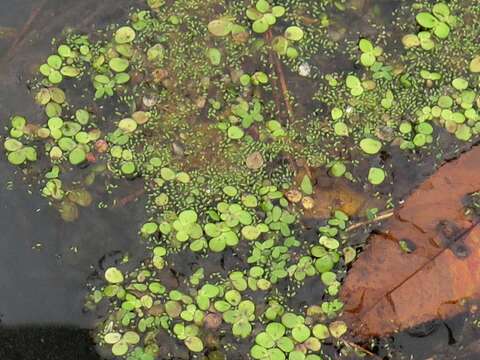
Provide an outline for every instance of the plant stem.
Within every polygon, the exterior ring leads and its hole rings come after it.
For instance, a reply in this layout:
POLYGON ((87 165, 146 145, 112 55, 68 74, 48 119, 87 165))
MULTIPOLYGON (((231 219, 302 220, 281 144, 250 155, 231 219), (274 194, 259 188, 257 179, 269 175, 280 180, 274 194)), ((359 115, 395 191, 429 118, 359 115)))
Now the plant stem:
POLYGON ((20 45, 31 28, 33 23, 40 14, 45 6, 49 0, 43 0, 40 5, 33 9, 27 21, 12 43, 7 53, 7 60, 10 60, 14 54, 19 45, 20 45))
POLYGON ((135 201, 141 196, 145 193, 145 190, 146 189, 142 188, 137 190, 132 193, 118 199, 114 199, 113 206, 114 208, 123 207, 132 202, 135 201))
POLYGON ((368 220, 354 224, 347 228, 345 232, 350 232, 364 226, 380 221, 387 219, 393 216, 394 214, 394 210, 389 210, 381 213, 373 219, 372 220, 368 220))
POLYGON ((346 345, 366 354, 374 358, 375 359, 381 359, 379 356, 373 353, 361 346, 357 344, 346 340, 342 340, 342 342, 346 345))
MULTIPOLYGON (((293 116, 293 111, 290 102, 289 97, 289 93, 283 70, 282 65, 276 53, 270 48, 269 53, 270 60, 275 69, 276 74, 279 82, 279 87, 282 94, 285 106, 287 124, 289 124, 291 119, 293 116)), ((265 34, 265 38, 270 47, 273 36, 270 28, 265 34)))

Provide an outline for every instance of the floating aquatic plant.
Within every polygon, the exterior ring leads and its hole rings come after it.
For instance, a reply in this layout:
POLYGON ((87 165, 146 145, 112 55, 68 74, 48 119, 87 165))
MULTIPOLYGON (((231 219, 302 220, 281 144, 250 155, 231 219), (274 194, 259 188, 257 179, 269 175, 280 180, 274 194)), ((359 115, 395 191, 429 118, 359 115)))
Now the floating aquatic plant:
MULTIPOLYGON (((121 263, 106 268, 102 282, 93 287, 89 305, 103 304, 108 309, 97 329, 97 341, 110 349, 113 355, 131 360, 153 360, 170 345, 156 340, 165 335, 193 354, 214 353, 230 357, 234 347, 249 343, 248 353, 255 359, 320 359, 325 343, 335 343, 348 331, 346 324, 336 319, 344 306, 337 298, 346 265, 355 260, 358 249, 349 244, 346 230, 350 219, 345 212, 336 211, 317 228, 306 230, 301 219, 318 210, 322 194, 319 172, 342 181, 360 181, 375 193, 392 178, 380 152, 394 146, 419 154, 434 146, 441 130, 464 142, 479 134, 478 97, 479 48, 473 35, 458 36, 460 45, 454 45, 452 33, 463 30, 454 5, 439 3, 430 8, 408 7, 410 21, 404 21, 403 55, 396 60, 377 45, 392 40, 364 34, 348 53, 353 65, 360 53, 362 68, 326 75, 314 60, 327 38, 330 2, 294 2, 283 7, 261 0, 248 6, 216 2, 148 0, 149 9, 133 10, 128 22, 100 35, 102 41, 92 42, 87 36, 69 35, 39 67, 39 78, 32 87, 36 103, 44 109, 39 124, 14 115, 4 146, 9 161, 16 166, 43 166, 42 194, 58 207, 64 219, 76 219, 80 207, 88 207, 94 200, 85 187, 73 187, 67 176, 71 170, 102 164, 110 179, 143 177, 148 198, 145 219, 138 232, 148 245, 147 258, 126 270, 121 263), (296 73, 310 82, 319 105, 313 114, 307 114, 302 95, 289 88, 296 73), (294 296, 312 281, 322 288, 313 304, 299 308, 294 296), (87 83, 83 96, 94 104, 78 106, 70 97, 67 80, 87 83), (438 65, 461 55, 465 58, 461 68, 438 65), (100 111, 112 105, 116 111, 100 111)), ((374 219, 378 209, 367 212, 374 219)))

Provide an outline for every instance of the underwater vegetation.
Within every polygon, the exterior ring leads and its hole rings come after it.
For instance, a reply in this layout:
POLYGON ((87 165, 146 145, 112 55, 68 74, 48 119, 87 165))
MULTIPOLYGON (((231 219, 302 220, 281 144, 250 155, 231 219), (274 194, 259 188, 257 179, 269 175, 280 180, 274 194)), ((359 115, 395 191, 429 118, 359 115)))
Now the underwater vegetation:
POLYGON ((64 220, 72 221, 96 201, 88 189, 101 174, 116 179, 143 179, 147 203, 144 223, 139 225, 139 245, 148 248, 148 256, 139 264, 130 263, 128 255, 105 270, 103 277, 92 284, 86 307, 101 314, 95 333, 96 342, 113 357, 131 360, 178 359, 219 359, 320 360, 348 354, 366 355, 363 349, 349 340, 350 328, 341 316, 344 304, 338 297, 348 270, 366 244, 351 239, 353 218, 379 219, 397 205, 391 191, 395 179, 387 162, 388 152, 401 152, 412 164, 426 154, 436 154, 439 162, 446 147, 457 148, 476 141, 480 132, 480 27, 479 1, 455 0, 448 2, 400 1, 394 13, 390 32, 381 25, 371 25, 376 31, 364 34, 337 23, 337 17, 352 8, 349 1, 261 0, 256 1, 182 0, 147 0, 143 9, 131 9, 127 22, 112 25, 93 34, 68 33, 60 40, 55 38, 53 53, 39 65, 37 77, 31 83, 34 99, 43 111, 36 122, 17 114, 12 116, 4 146, 9 162, 26 173, 41 174, 39 191, 57 209, 64 220), (348 206, 327 200, 331 195, 321 189, 325 179, 346 183, 368 195, 367 203, 348 206), (79 170, 90 172, 80 181, 74 178, 79 170), (337 60, 339 67, 328 66, 337 60))

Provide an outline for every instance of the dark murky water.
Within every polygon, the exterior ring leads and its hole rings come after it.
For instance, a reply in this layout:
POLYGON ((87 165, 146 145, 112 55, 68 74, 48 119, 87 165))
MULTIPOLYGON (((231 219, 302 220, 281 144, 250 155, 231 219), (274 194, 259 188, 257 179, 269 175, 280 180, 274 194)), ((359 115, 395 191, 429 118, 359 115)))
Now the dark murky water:
MULTIPOLYGON (((0 158, 0 227, 2 231, 0 246, 0 289, 2 300, 0 304, 0 360, 98 359, 89 332, 95 321, 91 313, 83 312, 84 298, 87 293, 85 282, 106 264, 100 260, 113 261, 116 254, 127 252, 135 259, 136 252, 144 250, 138 247, 137 228, 142 219, 144 204, 140 201, 121 208, 98 209, 93 206, 82 213, 81 219, 76 224, 68 224, 61 220, 56 210, 49 206, 36 190, 29 195, 27 185, 21 181, 21 173, 14 174, 2 151, 0 158)), ((0 60, 1 64, 0 116, 3 127, 11 114, 20 108, 29 116, 33 117, 40 111, 33 102, 25 84, 31 73, 32 65, 48 52, 50 38, 61 32, 65 24, 73 27, 86 29, 92 24, 108 22, 126 12, 126 1, 114 1, 115 5, 105 12, 106 1, 99 5, 93 1, 47 1, 41 13, 34 21, 29 32, 17 38, 32 12, 36 11, 43 1, 31 0, 1 0, 0 5, 0 27, 5 29, 0 40, 0 60), (17 39, 17 48, 11 47, 17 39)), ((121 185, 124 192, 141 187, 139 183, 121 185)), ((95 201, 100 201, 105 195, 104 186, 99 185, 95 201)), ((116 196, 122 197, 121 190, 116 196)))
MULTIPOLYGON (((137 228, 144 218, 144 205, 141 199, 124 207, 101 209, 92 207, 82 212, 79 220, 73 224, 65 223, 36 191, 29 193, 20 173, 14 174, 1 152, 0 161, 0 360, 82 360, 99 359, 88 333, 96 321, 92 314, 83 311, 84 298, 87 293, 85 285, 105 264, 116 260, 119 253, 128 252, 133 259, 141 258, 142 247, 138 245, 137 228)), ((65 26, 84 31, 113 22, 125 16, 129 6, 138 5, 141 1, 50 0, 0 0, 0 118, 4 127, 10 115, 21 109, 24 115, 34 118, 39 109, 33 102, 26 83, 36 62, 49 52, 50 38, 60 35, 65 26), (32 22, 28 32, 22 34, 22 28, 41 7, 39 14, 32 22)), ((391 355, 393 359, 479 359, 480 346, 472 340, 480 337, 479 331, 465 326, 465 315, 443 322, 435 322, 396 336, 380 344, 378 351, 380 357, 391 355)), ((395 196, 400 199, 431 170, 431 159, 425 160, 425 173, 417 172, 418 165, 408 167, 400 155, 390 154, 389 160, 397 170, 396 182, 400 184, 395 196)), ((103 185, 99 182, 95 200, 111 199, 139 188, 141 183, 121 183, 121 190, 114 196, 105 194, 103 185)), ((382 6, 389 7, 395 0, 376 1, 382 6)))

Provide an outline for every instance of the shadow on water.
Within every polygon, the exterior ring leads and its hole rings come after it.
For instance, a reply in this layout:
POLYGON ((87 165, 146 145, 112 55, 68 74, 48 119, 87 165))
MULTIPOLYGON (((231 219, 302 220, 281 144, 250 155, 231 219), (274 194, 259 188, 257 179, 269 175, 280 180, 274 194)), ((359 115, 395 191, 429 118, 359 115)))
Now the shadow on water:
POLYGON ((0 358, 4 360, 101 360, 91 341, 89 331, 71 327, 41 326, 23 327, 4 328, 0 329, 0 358))

